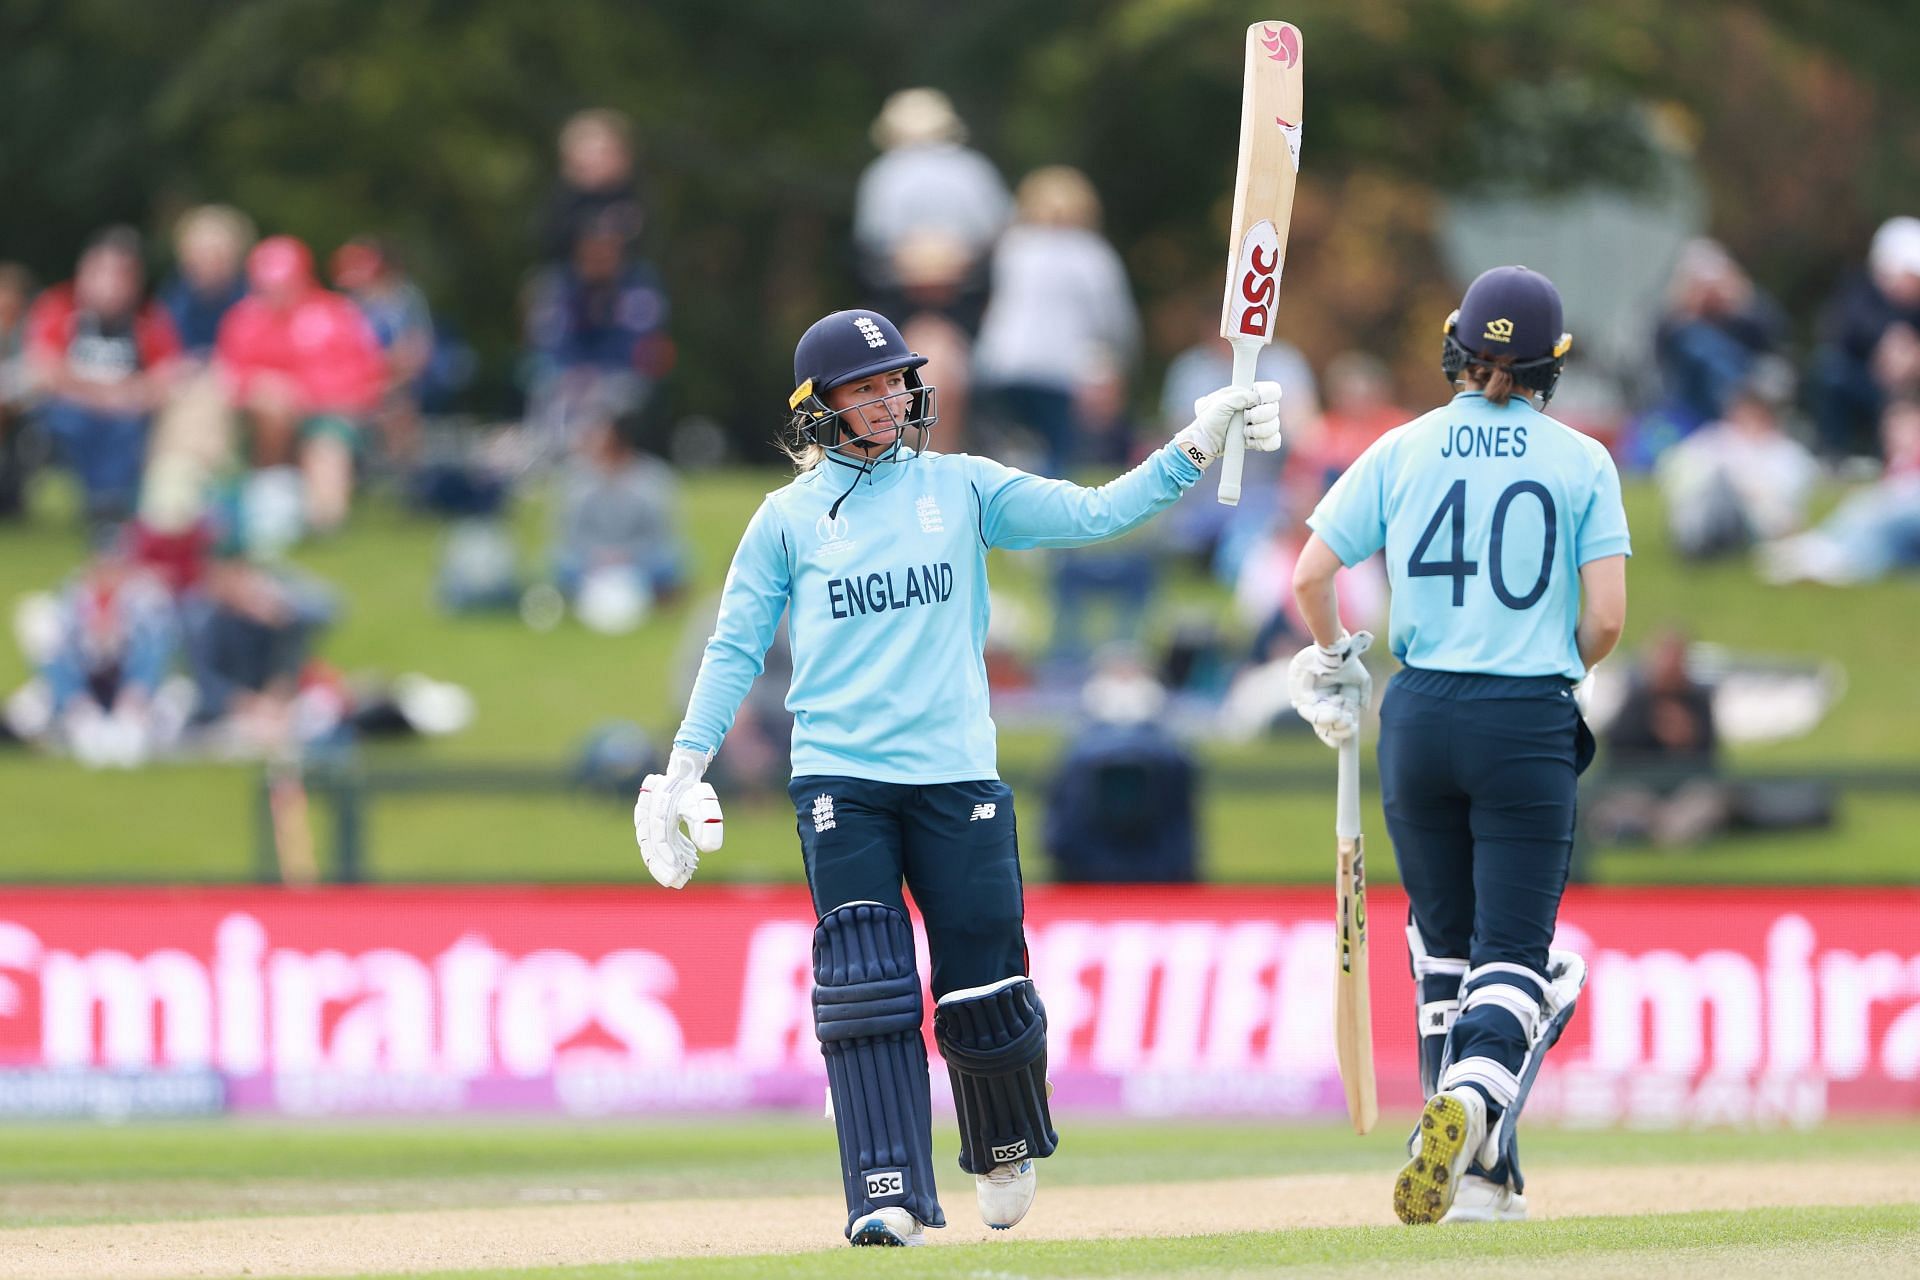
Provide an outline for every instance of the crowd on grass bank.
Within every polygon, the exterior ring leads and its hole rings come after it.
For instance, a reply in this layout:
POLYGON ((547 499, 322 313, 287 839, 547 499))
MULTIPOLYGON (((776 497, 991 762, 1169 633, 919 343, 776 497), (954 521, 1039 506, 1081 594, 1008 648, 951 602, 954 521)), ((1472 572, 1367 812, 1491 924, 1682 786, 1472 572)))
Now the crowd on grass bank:
MULTIPOLYGON (((533 233, 521 302, 520 415, 499 429, 446 427, 474 371, 472 353, 408 271, 406 250, 373 227, 336 245, 311 245, 222 204, 188 210, 158 243, 119 226, 91 236, 68 279, 38 287, 23 269, 0 262, 0 517, 20 518, 40 477, 59 469, 78 496, 88 550, 71 577, 16 610, 16 631, 38 676, 7 703, 6 734, 96 764, 129 764, 184 751, 266 757, 322 749, 378 724, 458 722, 346 680, 323 661, 327 627, 351 601, 292 566, 290 550, 347 528, 367 488, 449 521, 436 586, 449 611, 516 610, 532 626, 628 631, 691 584, 675 467, 641 448, 643 416, 676 362, 670 301, 649 228, 649 196, 630 123, 615 111, 581 111, 557 135, 555 180, 533 233), (523 573, 503 518, 517 491, 536 482, 550 495, 555 517, 541 565, 523 573)), ((942 93, 922 88, 894 94, 873 124, 876 156, 852 193, 858 301, 894 316, 941 390, 935 448, 987 452, 1042 474, 1116 469, 1189 417, 1194 398, 1230 379, 1228 350, 1217 338, 1217 282, 1197 280, 1144 317, 1088 176, 1066 165, 1042 166, 1010 186, 942 93), (1157 398, 1142 394, 1145 351, 1168 357, 1157 398)), ((1878 230, 1859 273, 1837 285, 1811 356, 1796 359, 1787 317, 1722 246, 1698 239, 1680 255, 1650 344, 1659 394, 1627 423, 1591 424, 1627 467, 1656 474, 1675 546, 1687 557, 1750 555, 1767 581, 1857 582, 1920 563, 1920 219, 1895 217, 1878 230), (1855 486, 1829 517, 1809 521, 1818 486, 1835 475, 1855 486)), ((1145 538, 1047 560, 1048 618, 1023 633, 1011 608, 989 656, 997 694, 1048 716, 1083 707, 1104 737, 1076 746, 1076 759, 1195 706, 1231 731, 1254 734, 1288 722, 1276 663, 1302 642, 1288 587, 1312 505, 1370 443, 1412 415, 1385 363, 1359 351, 1314 364, 1283 340, 1264 350, 1258 375, 1284 386, 1284 452, 1251 457, 1240 507, 1190 500, 1145 538), (1153 654, 1140 624, 1172 566, 1198 566, 1231 585, 1236 617, 1189 619, 1153 654)), ((786 724, 777 699, 744 720, 718 767, 777 771, 786 724)), ((1354 629, 1381 623, 1387 578, 1377 561, 1348 571, 1339 594, 1354 629)), ((1177 745, 1149 732, 1137 749, 1164 753, 1177 745)))

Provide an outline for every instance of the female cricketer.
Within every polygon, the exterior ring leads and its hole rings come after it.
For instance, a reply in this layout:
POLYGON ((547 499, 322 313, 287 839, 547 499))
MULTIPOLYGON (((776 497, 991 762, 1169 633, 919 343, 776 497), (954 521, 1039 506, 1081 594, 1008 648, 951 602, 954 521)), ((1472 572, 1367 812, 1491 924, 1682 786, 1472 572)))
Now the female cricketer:
POLYGON ((1572 851, 1577 777, 1593 757, 1593 741, 1573 699, 1573 687, 1617 642, 1624 622, 1629 539, 1616 470, 1604 447, 1544 413, 1570 347, 1559 294, 1548 278, 1522 267, 1501 267, 1477 277, 1445 327, 1442 370, 1460 390, 1449 403, 1388 433, 1365 452, 1318 504, 1293 583, 1299 611, 1317 642, 1293 659, 1293 703, 1332 746, 1355 731, 1371 685, 1359 658, 1367 641, 1346 634, 1337 620, 1334 574, 1384 548, 1392 589, 1390 650, 1403 665, 1382 703, 1378 763, 1385 816, 1410 905, 1408 932, 1419 1010, 1422 1082, 1428 1099, 1392 1199, 1404 1223, 1503 1220, 1526 1216, 1512 1131, 1539 1063, 1570 1015, 1586 970, 1577 955, 1549 950, 1572 851))
POLYGON ((926 1226, 944 1226, 931 1166, 929 1081, 922 1029, 922 997, 902 882, 920 911, 930 954, 935 1039, 949 1068, 961 1131, 961 1167, 975 1175, 979 1207, 989 1227, 1012 1227, 1035 1198, 1034 1162, 1056 1148, 1045 1083, 1046 1014, 1027 974, 1013 796, 998 776, 983 648, 990 613, 985 560, 990 549, 1081 545, 1121 535, 1174 502, 1222 450, 1231 421, 1243 412, 1249 448, 1277 449, 1279 385, 1221 389, 1198 402, 1195 421, 1131 471, 1096 490, 1031 475, 976 456, 928 453, 925 439, 936 418, 936 392, 893 323, 871 310, 830 313, 807 330, 796 347, 790 447, 799 475, 766 497, 746 529, 724 585, 721 608, 665 773, 647 778, 635 809, 636 832, 648 869, 665 886, 682 887, 722 832, 718 802, 702 777, 756 674, 784 611, 792 650, 792 803, 818 923, 814 938, 814 1007, 839 1137, 851 1244, 918 1244, 926 1226))

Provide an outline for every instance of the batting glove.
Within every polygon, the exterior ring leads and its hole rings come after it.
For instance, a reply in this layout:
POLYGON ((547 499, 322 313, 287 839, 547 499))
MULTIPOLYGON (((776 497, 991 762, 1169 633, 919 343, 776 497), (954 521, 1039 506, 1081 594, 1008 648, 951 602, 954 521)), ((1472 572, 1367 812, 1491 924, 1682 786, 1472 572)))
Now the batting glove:
POLYGON ((1195 401, 1195 420, 1175 435, 1174 441, 1181 452, 1203 470, 1225 450, 1227 433, 1238 414, 1245 413, 1245 441, 1250 450, 1269 452, 1280 448, 1279 407, 1283 390, 1277 382, 1256 382, 1250 387, 1225 387, 1195 401))
POLYGON ((1371 633, 1365 631, 1344 635, 1332 646, 1309 645, 1296 654, 1289 667, 1289 694, 1294 707, 1326 745, 1337 748, 1358 730, 1361 714, 1370 702, 1371 677, 1361 659, 1372 643, 1371 633))
POLYGON ((685 885, 696 871, 700 853, 711 853, 722 847, 724 832, 723 814, 712 785, 701 780, 711 758, 707 753, 677 746, 671 752, 666 774, 649 774, 644 780, 634 810, 635 833, 648 870, 661 885, 676 889, 685 885))

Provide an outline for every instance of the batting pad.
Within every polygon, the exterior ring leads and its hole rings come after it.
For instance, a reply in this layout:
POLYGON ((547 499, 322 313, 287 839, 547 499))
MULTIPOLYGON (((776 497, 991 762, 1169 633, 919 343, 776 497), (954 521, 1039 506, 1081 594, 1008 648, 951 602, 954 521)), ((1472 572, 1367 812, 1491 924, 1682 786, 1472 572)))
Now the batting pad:
POLYGON ((944 1226, 932 1166, 930 1087, 922 1024, 924 1010, 910 924, 902 912, 880 903, 859 902, 840 905, 819 920, 813 942, 815 1023, 826 1065, 838 1136, 848 1210, 847 1233, 856 1219, 882 1206, 903 1206, 926 1226, 944 1226))
POLYGON ((1549 982, 1543 1002, 1544 1021, 1538 1026, 1534 1041, 1519 1072, 1519 1089, 1515 1100, 1495 1124, 1488 1143, 1501 1157, 1493 1173, 1496 1181, 1504 1178, 1516 1192, 1523 1192, 1525 1183, 1519 1165, 1517 1146, 1517 1121, 1524 1108, 1547 1052, 1552 1049, 1570 1022, 1587 979, 1587 965, 1579 954, 1564 950, 1549 951, 1549 982))
POLYGON ((1051 1124, 1046 1085, 1046 1017, 1031 979, 1019 975, 989 985, 949 993, 937 1002, 934 1016, 935 1038, 949 1067, 962 1141, 960 1168, 970 1173, 985 1173, 996 1165, 1052 1155, 1059 1139, 1051 1124))

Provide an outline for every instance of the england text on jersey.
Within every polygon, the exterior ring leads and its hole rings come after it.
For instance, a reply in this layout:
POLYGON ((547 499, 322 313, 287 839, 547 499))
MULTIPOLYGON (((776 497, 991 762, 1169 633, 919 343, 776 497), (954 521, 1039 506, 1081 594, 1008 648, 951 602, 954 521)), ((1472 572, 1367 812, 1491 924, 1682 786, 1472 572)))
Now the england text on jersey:
POLYGON ((839 619, 932 603, 943 603, 951 597, 953 586, 953 569, 948 562, 906 567, 899 580, 893 570, 829 579, 827 585, 832 618, 839 619))

